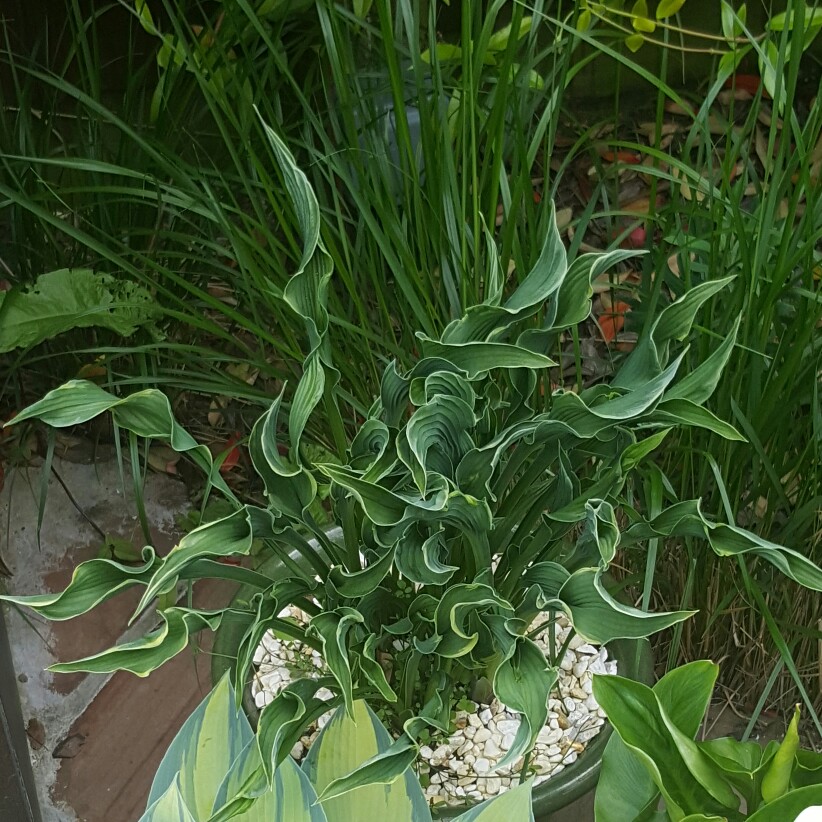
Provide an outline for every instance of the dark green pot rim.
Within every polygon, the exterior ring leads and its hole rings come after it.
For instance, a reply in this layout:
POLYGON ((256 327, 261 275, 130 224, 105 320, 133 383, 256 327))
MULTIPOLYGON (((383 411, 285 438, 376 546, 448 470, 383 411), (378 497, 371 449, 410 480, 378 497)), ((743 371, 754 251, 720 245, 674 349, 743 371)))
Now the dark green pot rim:
MULTIPOLYGON (((563 771, 535 788, 533 792, 533 809, 537 819, 563 808, 593 789, 597 782, 604 750, 613 729, 607 722, 601 732, 589 742, 583 754, 573 763, 565 767, 563 771)), ((250 586, 240 586, 215 636, 211 668, 212 681, 216 683, 233 666, 241 640, 247 626, 246 619, 232 618, 231 606, 248 603, 258 590, 250 586)), ((654 683, 654 669, 652 652, 648 640, 619 639, 608 644, 609 658, 617 660, 620 675, 650 685, 654 683)), ((243 698, 245 710, 254 725, 259 713, 247 688, 243 698)), ((452 807, 434 811, 434 819, 447 819, 462 813, 466 808, 452 807)), ((275 578, 275 572, 280 562, 276 557, 264 563, 260 571, 275 578)))

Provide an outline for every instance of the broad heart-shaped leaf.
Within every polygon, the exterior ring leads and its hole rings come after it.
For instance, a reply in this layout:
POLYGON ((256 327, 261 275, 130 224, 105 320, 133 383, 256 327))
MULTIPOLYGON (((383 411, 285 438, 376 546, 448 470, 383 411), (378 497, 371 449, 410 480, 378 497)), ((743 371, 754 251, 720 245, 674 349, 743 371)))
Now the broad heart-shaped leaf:
POLYGON ((213 631, 219 626, 223 611, 197 611, 184 608, 170 607, 160 613, 162 623, 160 627, 138 639, 118 645, 100 653, 73 662, 53 664, 48 670, 60 673, 86 672, 95 673, 111 673, 122 669, 144 678, 187 647, 191 634, 207 628, 213 631))
POLYGON ((84 562, 77 566, 68 585, 62 592, 38 595, 16 596, 0 594, 0 599, 31 608, 47 619, 57 621, 66 620, 87 612, 118 593, 136 584, 146 585, 162 562, 151 547, 145 547, 142 552, 143 564, 138 566, 127 566, 110 559, 95 559, 84 562))
MULTIPOLYGON (((659 792, 643 762, 630 750, 616 732, 608 740, 602 761, 602 767, 595 795, 595 822, 619 822, 636 819, 646 809, 655 807, 659 792)), ((671 719, 683 733, 694 739, 709 705, 719 667, 708 661, 696 661, 669 671, 652 689, 671 719)))
MULTIPOLYGON (((366 762, 388 750, 392 743, 391 737, 364 701, 356 700, 353 706, 353 719, 342 709, 337 710, 312 745, 302 767, 320 797, 332 783, 356 770, 366 762)), ((387 779, 382 781, 374 771, 369 774, 371 783, 321 801, 329 822, 351 822, 355 820, 384 820, 388 822, 430 822, 431 816, 425 797, 416 777, 407 767, 399 777, 392 767, 387 779)), ((417 750, 413 746, 408 766, 413 762, 417 750)))
POLYGON ((714 552, 720 556, 737 556, 750 554, 766 560, 791 579, 812 590, 822 591, 822 570, 799 552, 768 541, 755 534, 733 525, 711 522, 703 516, 698 499, 674 504, 650 521, 643 519, 622 532, 620 539, 620 547, 626 547, 639 541, 655 537, 688 536, 707 539, 714 552))
POLYGON ((612 381, 613 387, 632 388, 655 377, 664 369, 667 359, 668 343, 673 340, 684 340, 689 333, 698 310, 708 299, 731 282, 733 276, 705 282, 691 289, 681 297, 661 311, 652 325, 648 333, 640 337, 638 344, 628 357, 612 381))
POLYGON ((806 822, 804 815, 800 818, 801 811, 816 810, 816 814, 807 816, 807 822, 815 822, 821 812, 817 806, 822 806, 822 785, 814 785, 793 790, 771 803, 765 805, 746 818, 748 822, 785 822, 792 819, 796 822, 806 822))
POLYGON ((594 695, 625 744, 647 768, 665 800, 669 815, 673 818, 679 819, 688 814, 697 812, 722 814, 725 809, 737 810, 739 799, 717 772, 711 760, 700 751, 689 735, 682 732, 668 715, 654 691, 641 683, 615 676, 594 677, 593 687, 594 695))
POLYGON ((778 748, 778 743, 771 742, 765 750, 756 742, 743 742, 728 737, 703 741, 699 743, 700 750, 711 758, 717 767, 745 800, 747 809, 752 812, 761 802, 761 783, 766 768, 778 748))
POLYGON ((454 822, 534 822, 531 794, 532 788, 532 779, 525 782, 464 812, 454 819, 454 822))
POLYGON ((136 609, 139 614, 158 594, 170 589, 176 582, 182 570, 193 562, 203 558, 246 555, 250 552, 253 540, 270 537, 273 532, 272 516, 268 510, 247 505, 226 517, 206 524, 187 533, 165 558, 152 577, 136 609))
POLYGON ((225 675, 188 718, 168 748, 155 775, 147 803, 149 807, 171 788, 177 786, 182 799, 198 822, 210 818, 219 787, 235 760, 253 739, 253 732, 242 710, 237 708, 229 677, 225 675))
MULTIPOLYGON (((441 337, 443 343, 455 344, 488 340, 491 334, 498 333, 514 323, 537 312, 549 297, 560 288, 567 272, 567 259, 565 249, 558 231, 552 202, 548 231, 539 258, 531 271, 503 305, 483 304, 469 307, 461 318, 450 323, 445 329, 441 337)), ((488 251, 496 256, 496 249, 492 247, 488 251)))
POLYGON ((176 780, 154 801, 149 806, 137 822, 201 822, 201 818, 195 817, 183 798, 176 780))
POLYGON ((591 642, 602 644, 621 638, 643 638, 683 621, 693 615, 695 611, 656 612, 649 613, 621 603, 613 598, 607 591, 601 581, 602 570, 595 568, 581 568, 573 573, 562 585, 551 605, 564 611, 577 632, 591 642))
POLYGON ((548 721, 548 697, 558 678, 557 670, 549 666, 545 655, 533 641, 524 637, 518 637, 512 654, 499 665, 494 673, 493 686, 494 693, 501 702, 521 714, 521 719, 514 741, 504 757, 497 763, 496 768, 508 766, 532 749, 539 733, 548 721))
POLYGON ((161 312, 148 291, 134 283, 87 269, 61 269, 38 276, 33 286, 14 286, 10 291, 0 293, 0 354, 22 347, 31 347, 69 330, 94 326, 108 329, 122 336, 130 336, 140 326, 149 323, 161 312))

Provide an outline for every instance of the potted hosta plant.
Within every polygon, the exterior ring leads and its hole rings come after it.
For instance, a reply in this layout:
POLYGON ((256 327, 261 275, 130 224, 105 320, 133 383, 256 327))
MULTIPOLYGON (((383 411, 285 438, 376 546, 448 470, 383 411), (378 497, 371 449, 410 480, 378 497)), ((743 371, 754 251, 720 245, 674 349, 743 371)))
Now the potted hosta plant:
MULTIPOLYGON (((822 591, 822 572, 802 555, 703 516, 697 501, 675 503, 648 521, 634 506, 631 475, 675 425, 703 426, 732 438, 738 432, 704 409, 735 340, 730 336, 696 371, 680 377, 676 344, 686 337, 699 308, 727 279, 696 287, 661 312, 611 382, 573 391, 551 387, 552 351, 590 312, 591 281, 626 254, 586 254, 569 263, 555 227, 549 232, 534 267, 507 296, 505 278, 493 252, 482 277, 485 299, 449 324, 437 339, 418 334, 418 361, 407 372, 388 362, 375 400, 346 442, 345 414, 328 339, 325 295, 333 265, 320 240, 319 210, 312 190, 277 135, 268 131, 304 238, 302 258, 282 297, 305 321, 309 350, 286 414, 281 394, 255 425, 247 445, 268 503, 241 506, 221 478, 209 452, 174 421, 167 398, 153 390, 119 398, 88 382, 75 381, 55 390, 12 421, 36 418, 55 426, 75 425, 108 410, 121 430, 163 440, 204 468, 211 486, 237 505, 233 514, 194 529, 163 559, 148 546, 138 566, 101 559, 79 565, 69 586, 59 595, 14 598, 49 618, 64 619, 83 612, 128 586, 143 586, 139 612, 184 581, 219 576, 245 583, 245 595, 226 609, 211 611, 164 604, 158 629, 147 636, 80 661, 55 666, 55 671, 130 671, 143 676, 185 648, 193 631, 223 627, 234 635, 232 677, 238 697, 248 688, 267 642, 288 663, 272 674, 257 722, 255 765, 233 795, 238 807, 263 795, 290 754, 310 759, 330 709, 355 718, 362 699, 391 731, 393 743, 322 785, 326 802, 368 784, 392 784, 417 767, 437 813, 454 813, 490 794, 569 763, 583 747, 581 729, 573 751, 539 754, 539 745, 555 745, 582 706, 602 724, 592 691, 593 658, 606 667, 615 656, 620 673, 643 678, 639 640, 687 618, 691 612, 651 613, 629 606, 615 594, 608 570, 619 549, 652 537, 703 537, 719 555, 755 554, 806 586, 822 591), (320 404, 339 447, 337 458, 311 458, 301 442, 308 418, 320 404), (332 539, 313 514, 321 489, 330 491, 330 518, 340 529, 332 539), (256 569, 223 564, 221 559, 252 554, 274 558, 256 569), (554 690, 570 674, 578 679, 569 705, 554 690), (452 739, 461 729, 463 741, 455 751, 452 739)), ((598 751, 595 744, 578 758, 585 773, 563 795, 567 800, 597 777, 598 751)), ((550 779, 534 787, 537 813, 556 806, 550 779)))
MULTIPOLYGON (((323 789, 338 775, 343 775, 355 765, 388 749, 392 739, 364 701, 356 700, 351 717, 343 707, 337 708, 300 768, 288 757, 273 771, 270 785, 265 784, 253 799, 236 801, 239 793, 248 791, 248 782, 261 762, 252 727, 243 713, 237 709, 230 681, 225 676, 185 722, 168 749, 153 780, 145 812, 138 822, 204 822, 232 818, 246 822, 342 822, 391 814, 396 821, 432 822, 420 783, 410 773, 388 785, 377 784, 364 786, 329 800, 323 800, 323 789)), ((512 822, 533 822, 529 782, 463 813, 461 822, 492 822, 503 818, 512 822)))

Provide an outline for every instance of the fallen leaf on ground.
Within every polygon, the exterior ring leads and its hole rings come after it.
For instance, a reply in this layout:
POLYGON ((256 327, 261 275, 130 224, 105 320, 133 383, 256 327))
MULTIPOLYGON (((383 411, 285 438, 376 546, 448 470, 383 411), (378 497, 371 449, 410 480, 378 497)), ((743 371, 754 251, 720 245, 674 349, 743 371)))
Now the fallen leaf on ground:
POLYGON ((597 322, 601 330, 603 338, 607 342, 612 342, 624 326, 625 316, 631 309, 630 305, 624 302, 615 302, 610 310, 605 312, 597 318, 597 322))

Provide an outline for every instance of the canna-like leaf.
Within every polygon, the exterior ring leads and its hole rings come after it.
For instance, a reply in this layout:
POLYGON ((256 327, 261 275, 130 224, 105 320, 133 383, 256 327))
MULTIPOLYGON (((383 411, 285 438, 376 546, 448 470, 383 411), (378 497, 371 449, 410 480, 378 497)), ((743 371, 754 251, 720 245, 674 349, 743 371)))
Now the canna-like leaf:
MULTIPOLYGON (((814 785, 793 790, 759 809, 747 817, 747 822, 783 822, 788 819, 797 822, 805 822, 805 815, 803 811, 814 810, 818 818, 819 809, 822 805, 822 785, 814 785)), ((814 815, 808 815, 808 822, 814 822, 814 815)))
POLYGON ((225 675, 188 718, 168 748, 155 775, 147 803, 149 807, 171 789, 178 788, 181 800, 189 807, 195 820, 207 820, 211 814, 219 786, 234 761, 253 739, 253 732, 242 710, 237 708, 229 677, 225 675))

